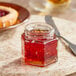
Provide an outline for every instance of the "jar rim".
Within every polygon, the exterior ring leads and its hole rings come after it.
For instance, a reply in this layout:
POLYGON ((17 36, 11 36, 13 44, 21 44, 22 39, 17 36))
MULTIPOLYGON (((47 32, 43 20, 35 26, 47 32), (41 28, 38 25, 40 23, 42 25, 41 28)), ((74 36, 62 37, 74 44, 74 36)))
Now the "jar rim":
POLYGON ((54 31, 53 27, 46 23, 40 22, 35 22, 27 24, 25 30, 25 34, 26 36, 30 36, 34 38, 38 37, 42 38, 45 37, 43 38, 47 37, 51 37, 50 36, 52 37, 54 35, 55 29, 54 31))
POLYGON ((25 32, 26 30, 29 31, 35 28, 35 29, 42 29, 43 30, 43 29, 46 29, 49 30, 49 31, 53 29, 53 27, 46 23, 43 22, 32 22, 26 25, 25 27, 25 32), (42 26, 41 28, 40 26, 42 26), (38 26, 38 27, 37 26, 38 26), (40 27, 40 28, 39 27, 40 27))

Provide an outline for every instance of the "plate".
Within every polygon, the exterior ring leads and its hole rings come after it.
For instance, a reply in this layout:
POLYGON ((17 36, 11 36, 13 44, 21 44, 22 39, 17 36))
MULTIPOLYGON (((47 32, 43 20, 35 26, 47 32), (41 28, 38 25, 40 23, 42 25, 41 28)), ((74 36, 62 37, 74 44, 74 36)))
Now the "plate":
POLYGON ((15 25, 10 26, 5 28, 1 28, 0 31, 6 30, 9 29, 14 28, 22 24, 27 21, 30 15, 29 11, 25 8, 16 4, 3 2, 0 2, 0 6, 4 6, 13 8, 19 12, 19 17, 18 18, 20 21, 21 22, 15 25))

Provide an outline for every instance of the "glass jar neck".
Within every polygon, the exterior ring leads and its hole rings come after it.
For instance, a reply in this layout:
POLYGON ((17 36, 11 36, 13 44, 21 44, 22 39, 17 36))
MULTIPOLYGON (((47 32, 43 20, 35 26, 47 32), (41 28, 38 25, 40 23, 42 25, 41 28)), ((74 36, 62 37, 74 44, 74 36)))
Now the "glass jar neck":
POLYGON ((26 39, 35 40, 42 40, 53 39, 54 37, 54 30, 50 31, 46 30, 33 30, 29 32, 25 32, 25 35, 26 39))
POLYGON ((36 23, 38 24, 31 24, 26 27, 25 32, 25 38, 31 40, 40 40, 53 39, 54 35, 54 29, 53 29, 46 25, 45 24, 43 25, 40 23, 36 23))

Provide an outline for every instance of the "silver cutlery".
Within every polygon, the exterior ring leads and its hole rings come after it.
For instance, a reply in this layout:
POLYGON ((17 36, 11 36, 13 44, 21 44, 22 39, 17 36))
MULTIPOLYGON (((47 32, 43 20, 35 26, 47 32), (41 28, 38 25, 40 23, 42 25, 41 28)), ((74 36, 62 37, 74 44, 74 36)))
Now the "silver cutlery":
POLYGON ((54 19, 53 21, 52 16, 46 15, 45 18, 46 23, 52 26, 55 30, 55 32, 56 36, 61 38, 68 43, 68 44, 70 48, 74 54, 75 56, 76 54, 76 45, 72 43, 62 36, 61 35, 58 29, 55 24, 54 19))

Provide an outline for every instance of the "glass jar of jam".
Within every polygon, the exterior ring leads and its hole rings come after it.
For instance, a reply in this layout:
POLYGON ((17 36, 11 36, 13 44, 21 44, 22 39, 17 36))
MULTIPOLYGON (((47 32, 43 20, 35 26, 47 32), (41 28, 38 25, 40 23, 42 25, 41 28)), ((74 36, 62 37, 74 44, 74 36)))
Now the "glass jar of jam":
POLYGON ((52 63, 53 63, 57 61, 57 45, 58 39, 57 39, 53 28, 50 26, 44 23, 31 23, 27 25, 26 26, 25 31, 22 35, 21 40, 22 38, 22 53, 23 59, 25 63, 26 64, 38 66, 43 67, 52 63))

